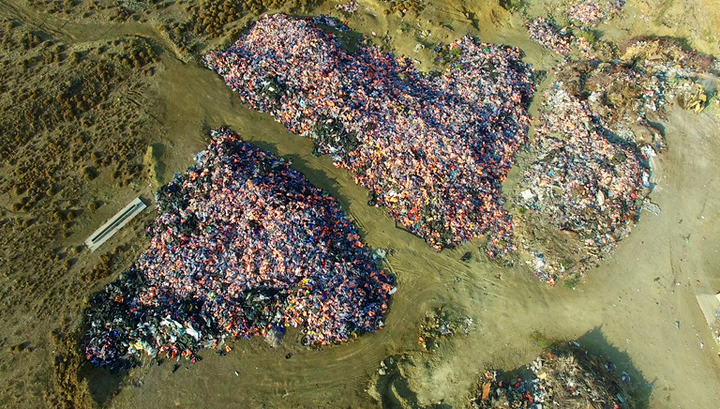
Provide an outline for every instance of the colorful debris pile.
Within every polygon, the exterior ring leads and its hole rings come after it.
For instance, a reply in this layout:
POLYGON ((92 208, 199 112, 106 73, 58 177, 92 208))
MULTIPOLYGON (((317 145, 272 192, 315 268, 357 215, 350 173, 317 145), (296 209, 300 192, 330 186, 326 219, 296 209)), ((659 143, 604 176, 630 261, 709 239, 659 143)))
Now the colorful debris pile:
POLYGON ((478 384, 478 391, 471 403, 473 409, 493 409, 522 408, 537 409, 548 408, 581 409, 593 408, 602 409, 631 409, 635 407, 630 394, 630 377, 624 372, 619 373, 612 363, 602 358, 590 354, 572 345, 567 347, 545 352, 528 366, 521 376, 508 377, 496 371, 486 373, 478 384))
POLYGON ((528 31, 531 39, 546 48, 561 54, 565 54, 572 51, 572 44, 574 37, 565 27, 558 29, 552 20, 547 20, 541 17, 538 17, 527 24, 528 31))
POLYGON ((590 28, 597 26, 613 16, 619 14, 625 4, 625 0, 575 0, 569 8, 564 12, 574 27, 590 28))
POLYGON ((373 47, 363 46, 355 53, 345 52, 335 34, 326 34, 310 20, 273 15, 259 21, 227 50, 212 52, 204 58, 205 64, 220 75, 253 109, 268 112, 292 132, 307 136, 315 141, 317 152, 329 155, 338 167, 346 168, 355 175, 355 181, 371 191, 371 203, 387 208, 389 213, 409 231, 423 238, 438 250, 489 233, 489 254, 494 257, 512 248, 512 221, 502 206, 500 187, 514 161, 514 153, 526 139, 529 120, 526 109, 533 93, 532 71, 522 60, 519 49, 481 43, 467 36, 450 45, 459 54, 443 76, 427 76, 420 73, 410 60, 383 53, 373 47))
POLYGON ((352 0, 349 2, 344 4, 340 4, 336 6, 336 9, 340 11, 348 14, 352 14, 356 12, 358 8, 358 4, 356 1, 352 0))
MULTIPOLYGON (((559 229, 575 233, 584 245, 583 261, 587 263, 597 261, 601 252, 612 250, 615 243, 629 233, 629 225, 635 222, 642 200, 649 192, 649 173, 642 163, 635 147, 614 141, 610 136, 601 119, 593 115, 586 101, 582 101, 566 92, 560 84, 556 84, 545 93, 538 135, 532 143, 539 157, 525 172, 521 185, 521 194, 515 199, 519 205, 559 229)), ((559 272, 552 269, 542 269, 535 272, 541 279, 549 281, 559 272)))
POLYGON ((126 273, 93 298, 87 311, 88 330, 84 346, 87 359, 99 366, 133 360, 143 351, 152 356, 165 352, 171 359, 179 355, 192 358, 197 350, 222 344, 225 337, 265 336, 269 331, 284 331, 287 326, 302 326, 305 333, 303 343, 322 345, 347 341, 351 334, 380 329, 393 287, 392 280, 377 268, 351 221, 341 211, 338 201, 314 187, 285 161, 244 142, 231 130, 213 131, 209 149, 198 154, 195 165, 157 192, 158 217, 154 226, 147 230, 152 237, 149 247, 126 273))

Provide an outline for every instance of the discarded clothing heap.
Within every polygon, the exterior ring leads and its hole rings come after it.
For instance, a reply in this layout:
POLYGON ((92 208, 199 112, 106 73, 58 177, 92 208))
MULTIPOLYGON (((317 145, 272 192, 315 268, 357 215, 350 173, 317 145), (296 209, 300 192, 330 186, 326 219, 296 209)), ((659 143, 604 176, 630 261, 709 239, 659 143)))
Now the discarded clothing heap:
POLYGON ((567 9, 567 17, 577 26, 581 26, 593 27, 603 22, 609 17, 620 12, 626 0, 583 0, 583 1, 567 9))
POLYGON ((165 352, 172 358, 179 354, 191 358, 199 348, 216 346, 227 336, 245 338, 300 325, 306 333, 303 343, 321 345, 346 341, 353 332, 374 331, 383 325, 381 320, 394 287, 390 278, 377 268, 351 221, 342 212, 337 200, 314 187, 285 161, 244 142, 231 130, 213 131, 210 147, 196 158, 197 164, 158 191, 157 198, 159 216, 154 226, 148 229, 152 237, 149 248, 121 279, 109 285, 91 300, 87 315, 90 326, 84 346, 87 358, 95 365, 105 365, 131 358, 142 350, 153 356, 165 352))
POLYGON ((608 16, 593 2, 585 2, 583 3, 569 8, 567 13, 570 20, 578 24, 593 27, 603 21, 608 16))
POLYGON ((350 14, 354 13, 356 12, 358 8, 358 4, 356 1, 352 0, 351 1, 345 4, 338 4, 336 7, 337 10, 350 14))
POLYGON ((620 239, 629 233, 628 225, 636 220, 643 199, 650 190, 647 185, 649 173, 640 160, 637 147, 631 144, 611 140, 601 119, 592 114, 587 101, 582 101, 566 92, 561 83, 557 83, 546 93, 541 110, 542 125, 538 128, 538 134, 533 143, 539 159, 528 168, 521 183, 521 195, 516 199, 519 205, 539 213, 559 229, 575 233, 583 240, 590 257, 596 258, 600 251, 608 251, 620 239))
POLYGON ((204 60, 205 64, 220 75, 253 109, 270 113, 290 131, 314 139, 318 153, 329 154, 338 167, 343 167, 355 174, 355 181, 371 191, 370 203, 387 208, 390 215, 409 231, 423 238, 438 251, 490 232, 489 255, 495 256, 511 248, 512 220, 502 207, 501 184, 514 161, 514 153, 526 139, 529 120, 526 110, 533 93, 532 71, 521 60, 521 52, 516 48, 480 43, 467 36, 450 45, 461 54, 443 76, 423 76, 408 59, 398 59, 373 47, 363 46, 354 54, 343 50, 337 37, 318 29, 311 20, 293 19, 281 14, 264 17, 227 50, 208 53, 204 60))
POLYGON ((546 20, 542 17, 538 17, 526 25, 531 39, 546 48, 561 54, 569 53, 572 49, 572 43, 574 36, 566 30, 567 28, 558 29, 551 21, 546 20))

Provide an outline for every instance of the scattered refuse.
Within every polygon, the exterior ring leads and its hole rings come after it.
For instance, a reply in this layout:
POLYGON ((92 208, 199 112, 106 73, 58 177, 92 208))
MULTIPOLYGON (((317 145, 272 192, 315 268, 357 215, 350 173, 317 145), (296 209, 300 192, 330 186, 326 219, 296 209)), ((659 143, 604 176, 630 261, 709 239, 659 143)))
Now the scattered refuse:
POLYGON ((238 135, 227 129, 211 132, 212 139, 208 150, 197 156, 198 163, 157 192, 158 218, 148 231, 152 238, 149 247, 129 270, 90 300, 87 315, 88 328, 84 344, 87 359, 96 365, 132 365, 141 354, 195 360, 195 352, 204 348, 222 348, 226 337, 267 336, 270 345, 278 345, 287 326, 302 326, 304 333, 303 344, 322 345, 347 341, 352 334, 380 329, 393 286, 392 279, 379 270, 350 220, 342 213, 338 201, 312 185, 285 161, 240 140, 238 135))
POLYGON ((421 323, 418 337, 419 343, 424 350, 429 351, 433 351, 437 349, 442 338, 448 338, 458 334, 467 334, 472 330, 474 323, 471 317, 462 317, 446 308, 441 307, 427 313, 421 323))
POLYGON ((551 408, 576 409, 598 408, 617 409, 631 409, 635 407, 630 394, 631 388, 630 376, 626 372, 618 373, 614 365, 603 358, 595 356, 581 349, 578 344, 545 351, 524 370, 520 376, 510 376, 497 371, 486 372, 479 383, 470 406, 476 409, 530 408, 534 409, 551 408))
POLYGON ((271 347, 276 348, 280 346, 284 338, 285 334, 284 328, 275 326, 268 330, 265 336, 265 340, 271 347))
POLYGON ((344 51, 336 34, 322 31, 313 19, 299 19, 277 14, 262 18, 226 50, 212 52, 205 56, 204 63, 224 78, 227 84, 240 94, 241 100, 256 110, 270 113, 290 131, 311 138, 316 144, 315 153, 329 155, 338 167, 346 168, 355 175, 355 182, 371 190, 373 204, 384 207, 406 230, 423 238, 438 250, 489 233, 488 254, 493 257, 512 249, 512 221, 502 206, 500 187, 514 161, 513 155, 526 139, 529 121, 526 109, 534 91, 532 72, 517 48, 482 43, 470 37, 463 37, 447 47, 454 58, 445 73, 439 76, 421 74, 411 60, 380 52, 376 47, 363 45, 354 54, 344 51), (269 83, 277 92, 264 92, 269 83))

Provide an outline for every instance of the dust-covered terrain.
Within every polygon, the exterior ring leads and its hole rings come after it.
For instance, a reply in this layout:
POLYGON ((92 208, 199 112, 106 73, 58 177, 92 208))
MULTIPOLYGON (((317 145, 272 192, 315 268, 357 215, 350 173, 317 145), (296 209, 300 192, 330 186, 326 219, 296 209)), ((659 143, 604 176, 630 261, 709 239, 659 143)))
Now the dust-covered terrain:
POLYGON ((0 406, 12 408, 65 407, 255 407, 471 407, 487 370, 513 371, 535 360, 549 339, 576 342, 628 374, 634 408, 720 407, 719 345, 697 300, 720 291, 717 157, 720 153, 716 58, 720 56, 720 13, 710 0, 647 0, 602 9, 602 21, 570 19, 566 11, 578 4, 548 0, 467 2, 431 0, 337 2, 30 0, 0 1, 0 312, 0 406), (88 300, 127 269, 149 245, 145 230, 158 212, 153 204, 95 252, 84 246, 85 238, 138 195, 151 205, 157 188, 190 166, 196 153, 206 148, 210 129, 231 126, 243 139, 290 161, 311 183, 336 197, 369 246, 391 250, 383 266, 398 282, 382 328, 341 345, 312 348, 301 346, 302 331, 291 330, 277 349, 257 337, 229 342, 227 349, 200 351, 201 362, 146 359, 141 366, 116 372, 89 364, 81 349, 88 300), (368 192, 326 156, 315 157, 310 139, 290 133, 270 116, 247 109, 221 78, 200 63, 207 51, 225 48, 263 14, 279 12, 297 16, 328 14, 347 22, 350 49, 359 42, 412 58, 418 71, 445 70, 454 58, 444 46, 469 33, 484 42, 518 46, 536 74, 536 92, 529 110, 534 119, 528 143, 521 149, 503 187, 506 209, 514 218, 517 253, 500 261, 487 256, 484 238, 438 252, 396 225, 384 209, 368 205, 368 192), (630 188, 612 191, 598 178, 592 199, 552 178, 546 190, 528 169, 548 169, 537 153, 547 148, 542 135, 567 144, 560 131, 542 127, 561 113, 545 97, 559 90, 597 120, 587 138, 600 142, 605 130, 619 137, 595 163, 602 169, 638 166, 630 188), (527 24, 537 17, 549 18, 573 50, 561 54, 532 40, 527 24), (562 207, 566 191, 589 200, 581 209, 562 207), (601 220, 603 226, 561 223, 547 215, 576 220, 601 220), (541 197, 557 200, 535 212, 541 197), (639 154, 637 164, 622 159, 630 152, 639 154), (666 79, 663 95, 652 92, 666 79), (624 217, 612 216, 622 203, 624 217), (646 102, 661 102, 655 111, 646 102))

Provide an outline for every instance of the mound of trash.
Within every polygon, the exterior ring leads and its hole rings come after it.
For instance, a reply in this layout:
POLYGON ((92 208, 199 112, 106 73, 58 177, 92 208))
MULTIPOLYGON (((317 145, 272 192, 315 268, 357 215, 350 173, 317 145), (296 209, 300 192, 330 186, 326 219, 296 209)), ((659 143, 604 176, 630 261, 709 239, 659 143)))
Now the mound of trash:
POLYGON ((552 20, 547 20, 541 17, 537 17, 526 25, 531 39, 540 45, 559 54, 565 54, 572 51, 572 44, 574 37, 570 31, 565 27, 558 29, 552 20))
POLYGON ((566 14, 568 18, 575 26, 582 27, 594 27, 604 22, 609 18, 620 13, 621 10, 625 3, 625 0, 579 0, 566 10, 566 14))
POLYGON ((439 346, 442 339, 452 337, 458 334, 467 334, 474 328, 474 323, 472 318, 468 316, 464 316, 451 309, 440 307, 427 312, 420 325, 418 341, 421 348, 425 351, 435 351, 439 346))
POLYGON ((492 409, 525 408, 537 409, 548 408, 577 409, 631 409, 635 407, 630 394, 630 377, 624 372, 619 373, 613 364, 604 359, 590 354, 571 344, 570 346, 545 352, 522 371, 528 375, 508 377, 496 371, 487 372, 478 383, 478 390, 471 403, 473 409, 492 409))
POLYGON ((667 81, 665 100, 676 99, 683 108, 700 112, 706 107, 711 97, 715 97, 718 92, 718 77, 720 77, 720 60, 701 53, 685 49, 680 41, 666 38, 638 38, 621 45, 621 61, 634 62, 636 68, 667 81))
MULTIPOLYGON (((449 45, 456 57, 443 76, 422 75, 409 59, 396 57, 369 46, 362 46, 354 53, 345 51, 335 33, 327 34, 317 26, 314 19, 295 19, 279 14, 263 18, 226 50, 211 52, 204 59, 205 64, 220 75, 253 109, 271 114, 291 132, 308 136, 316 143, 316 153, 329 155, 338 167, 346 168, 355 175, 355 181, 371 191, 370 203, 387 208, 389 214, 411 232, 423 238, 438 250, 490 233, 489 254, 494 257, 512 248, 512 220, 502 206, 501 185, 514 161, 514 153, 526 139, 529 121, 526 109, 534 92, 532 71, 522 60, 520 49, 481 43, 467 36, 449 45)), ((321 24, 340 30, 348 29, 324 16, 321 24)))
POLYGON ((197 350, 222 344, 225 337, 273 336, 277 340, 287 326, 302 326, 305 333, 303 343, 321 345, 346 341, 352 334, 379 329, 394 289, 392 279, 377 269, 370 251, 362 242, 355 227, 342 211, 337 200, 314 187, 285 161, 244 142, 230 129, 211 132, 212 140, 207 150, 197 155, 195 165, 157 192, 158 219, 147 231, 152 237, 149 247, 120 279, 110 284, 90 301, 87 313, 89 328, 84 344, 87 360, 99 366, 131 361, 144 352, 152 356, 165 352, 171 359, 179 355, 192 358, 197 350))
MULTIPOLYGON (((598 260, 601 252, 608 252, 617 241, 629 234, 629 225, 635 222, 644 198, 650 191, 649 172, 643 165, 635 147, 611 139, 601 120, 590 111, 587 101, 582 101, 566 92, 558 83, 546 92, 542 108, 541 123, 532 145, 539 156, 526 170, 520 185, 520 194, 516 199, 518 205, 526 209, 528 218, 540 216, 543 222, 574 235, 584 244, 583 262, 587 263, 598 260)), ((553 281, 553 270, 544 269, 535 272, 542 280, 553 281)))
POLYGON ((661 209, 648 198, 653 186, 651 159, 667 148, 659 123, 664 118, 664 107, 675 99, 683 108, 701 112, 716 93, 717 82, 713 82, 720 63, 711 57, 683 49, 678 42, 667 39, 635 39, 620 45, 620 57, 609 61, 567 59, 555 73, 557 81, 543 94, 537 135, 531 145, 537 157, 526 169, 514 201, 520 209, 522 223, 532 243, 524 243, 532 258, 528 262, 541 280, 554 283, 557 278, 573 276, 577 278, 615 247, 616 243, 628 234, 632 225, 639 219, 641 209, 657 215, 661 209))

